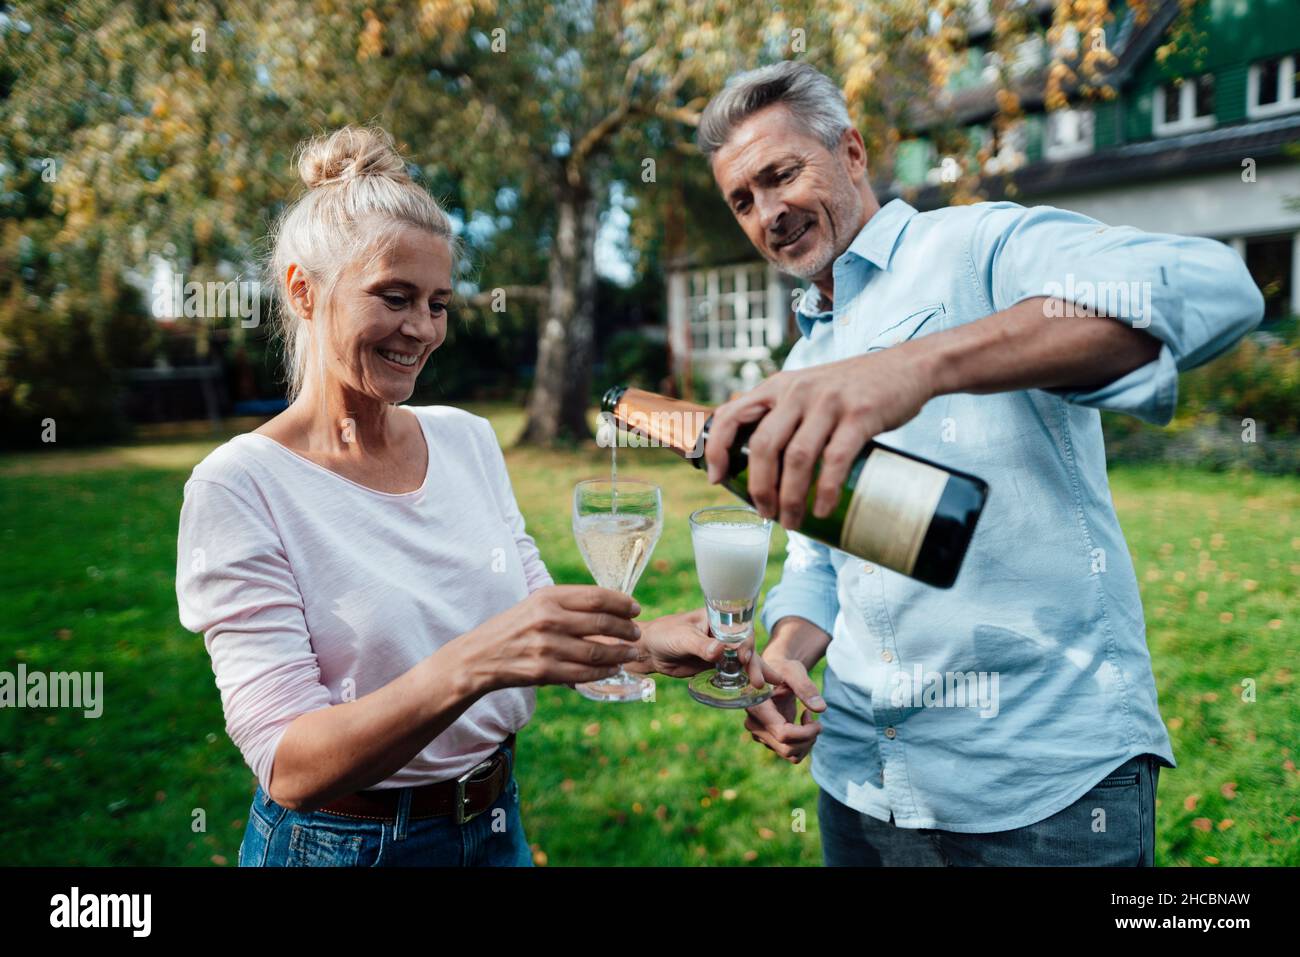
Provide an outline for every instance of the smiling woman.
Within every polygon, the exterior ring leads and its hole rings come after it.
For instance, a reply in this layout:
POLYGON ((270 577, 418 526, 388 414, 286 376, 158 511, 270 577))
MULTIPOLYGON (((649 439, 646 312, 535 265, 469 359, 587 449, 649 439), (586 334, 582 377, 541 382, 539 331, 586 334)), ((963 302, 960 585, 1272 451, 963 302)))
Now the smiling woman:
POLYGON ((277 330, 286 344, 289 400, 295 400, 307 384, 308 365, 325 366, 327 347, 333 346, 332 358, 350 330, 340 322, 372 329, 361 345, 387 361, 369 365, 416 373, 444 337, 452 273, 460 246, 447 216, 435 200, 413 182, 388 133, 379 129, 347 127, 307 142, 299 152, 298 172, 309 190, 285 212, 273 232, 270 278, 277 297, 277 330), (314 335, 320 315, 335 318, 329 335, 314 335), (391 312, 391 321, 371 323, 384 307, 391 312))
POLYGON ((536 685, 587 682, 611 676, 622 662, 638 661, 660 669, 714 654, 701 612, 637 625, 638 606, 626 595, 592 586, 554 586, 516 504, 501 449, 487 420, 446 406, 403 407, 428 356, 444 343, 456 248, 448 219, 433 198, 412 181, 386 132, 348 127, 305 144, 297 167, 308 188, 276 225, 271 263, 292 402, 280 416, 216 449, 196 467, 185 487, 178 538, 176 590, 182 624, 205 637, 230 734, 258 780, 239 857, 241 865, 528 865, 532 859, 519 816, 519 792, 513 776, 516 733, 532 716, 536 685))

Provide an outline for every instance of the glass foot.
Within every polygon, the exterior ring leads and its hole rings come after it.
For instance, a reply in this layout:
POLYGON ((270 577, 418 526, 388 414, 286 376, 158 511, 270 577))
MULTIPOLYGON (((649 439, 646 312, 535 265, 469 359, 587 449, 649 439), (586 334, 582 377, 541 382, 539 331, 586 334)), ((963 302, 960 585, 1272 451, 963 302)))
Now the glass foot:
POLYGON ((696 701, 709 706, 723 708, 747 708, 761 703, 771 697, 773 687, 769 685, 760 689, 752 684, 745 675, 741 675, 742 681, 734 685, 718 683, 719 673, 715 668, 695 675, 688 683, 688 691, 696 701))
POLYGON ((598 681, 575 684, 574 689, 584 697, 590 700, 604 702, 626 702, 649 701, 654 699, 655 683, 650 676, 634 675, 620 670, 619 674, 598 681))

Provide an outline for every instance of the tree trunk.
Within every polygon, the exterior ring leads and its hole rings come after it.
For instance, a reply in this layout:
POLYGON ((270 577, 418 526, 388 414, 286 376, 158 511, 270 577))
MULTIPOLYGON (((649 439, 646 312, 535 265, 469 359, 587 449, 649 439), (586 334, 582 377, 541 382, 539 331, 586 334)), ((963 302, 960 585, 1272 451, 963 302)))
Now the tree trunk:
POLYGON ((527 424, 519 440, 521 444, 554 445, 590 439, 592 435, 587 419, 594 349, 595 277, 595 241, 598 224, 598 199, 586 183, 576 187, 566 181, 561 170, 557 192, 558 213, 556 231, 549 265, 548 296, 539 324, 536 375, 527 406, 527 424))

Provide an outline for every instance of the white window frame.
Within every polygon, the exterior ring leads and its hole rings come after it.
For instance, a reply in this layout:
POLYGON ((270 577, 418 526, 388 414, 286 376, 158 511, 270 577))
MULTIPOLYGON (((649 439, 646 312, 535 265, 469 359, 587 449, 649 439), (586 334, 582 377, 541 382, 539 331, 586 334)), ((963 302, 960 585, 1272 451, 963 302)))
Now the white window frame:
POLYGON ((996 140, 998 147, 998 151, 986 159, 983 169, 985 173, 994 175, 1011 172, 1026 164, 1027 131, 1023 117, 1010 124, 996 140))
POLYGON ((693 270, 686 275, 686 332, 692 353, 704 359, 725 358, 739 361, 769 357, 771 349, 780 344, 783 337, 779 292, 773 293, 776 274, 773 266, 752 262, 693 270), (732 323, 729 345, 723 342, 723 321, 732 323), (721 292, 723 276, 731 278, 732 291, 721 292), (761 272, 760 285, 750 286, 751 272, 761 272), (728 307, 732 318, 728 321, 722 318, 724 305, 728 307), (697 334, 704 341, 696 342, 697 334))
POLYGON ((1295 76, 1299 55, 1293 54, 1279 57, 1279 97, 1276 103, 1259 105, 1260 84, 1263 61, 1252 63, 1248 70, 1247 114, 1250 119, 1264 118, 1300 110, 1300 97, 1295 96, 1295 76))
MULTIPOLYGON (((1166 114, 1165 103, 1166 84, 1157 85, 1153 95, 1153 131, 1156 136, 1166 136, 1211 129, 1216 125, 1216 115, 1212 113, 1206 116, 1195 116, 1195 99, 1197 83, 1204 74, 1184 78, 1178 87, 1179 99, 1178 119, 1171 121, 1163 121, 1158 118, 1166 114)), ((1215 83, 1217 96, 1217 79, 1215 83)))
POLYGON ((1095 110, 1085 107, 1071 107, 1066 109, 1050 111, 1046 114, 1046 121, 1044 125, 1043 152, 1044 157, 1049 160, 1065 160, 1088 155, 1095 151, 1095 110), (1081 138, 1071 143, 1056 143, 1054 135, 1056 127, 1070 115, 1076 116, 1081 138))
POLYGON ((1061 36, 1053 48, 1053 55, 1059 58, 1072 59, 1078 55, 1080 47, 1080 36, 1077 26, 1072 23, 1068 23, 1062 32, 1061 36))
POLYGON ((1046 65, 1046 44, 1042 35, 1034 32, 1016 45, 1010 69, 1011 75, 1017 77, 1026 75, 1040 69, 1046 65))
POLYGON ((995 83, 999 79, 1001 62, 1002 60, 1001 55, 995 51, 990 50, 985 52, 983 58, 983 62, 980 74, 981 81, 985 83, 995 83))

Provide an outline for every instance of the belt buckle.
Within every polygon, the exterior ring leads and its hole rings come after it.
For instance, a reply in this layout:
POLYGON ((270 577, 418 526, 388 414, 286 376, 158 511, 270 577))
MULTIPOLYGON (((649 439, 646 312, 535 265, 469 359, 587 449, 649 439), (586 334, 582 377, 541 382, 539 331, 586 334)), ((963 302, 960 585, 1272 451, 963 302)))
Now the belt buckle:
POLYGON ((482 813, 482 810, 466 815, 466 808, 468 801, 466 794, 466 785, 477 774, 482 770, 492 768, 498 755, 494 754, 466 772, 456 779, 455 808, 455 819, 458 825, 464 825, 482 813))

